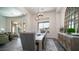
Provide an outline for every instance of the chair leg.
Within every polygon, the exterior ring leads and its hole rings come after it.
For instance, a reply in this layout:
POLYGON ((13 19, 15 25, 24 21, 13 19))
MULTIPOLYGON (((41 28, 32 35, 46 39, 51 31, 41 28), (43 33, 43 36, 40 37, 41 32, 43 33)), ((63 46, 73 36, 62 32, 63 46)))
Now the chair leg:
POLYGON ((36 45, 37 47, 37 51, 39 51, 39 43, 37 41, 36 45))

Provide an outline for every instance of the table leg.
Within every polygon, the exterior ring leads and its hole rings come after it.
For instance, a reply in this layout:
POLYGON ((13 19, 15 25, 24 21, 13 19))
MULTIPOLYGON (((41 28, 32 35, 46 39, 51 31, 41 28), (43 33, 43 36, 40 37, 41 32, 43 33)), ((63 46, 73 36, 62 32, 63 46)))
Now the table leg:
POLYGON ((39 43, 39 51, 42 51, 42 40, 40 40, 39 43))

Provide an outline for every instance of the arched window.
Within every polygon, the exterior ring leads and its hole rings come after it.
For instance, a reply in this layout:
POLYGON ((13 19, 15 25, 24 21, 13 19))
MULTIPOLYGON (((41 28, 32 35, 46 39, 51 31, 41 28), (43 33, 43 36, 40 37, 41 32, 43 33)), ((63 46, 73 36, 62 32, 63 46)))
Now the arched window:
POLYGON ((79 28, 78 30, 79 26, 79 8, 77 7, 67 7, 65 14, 65 21, 64 25, 65 25, 65 30, 68 31, 66 29, 69 28, 75 28, 75 32, 79 32, 79 28))

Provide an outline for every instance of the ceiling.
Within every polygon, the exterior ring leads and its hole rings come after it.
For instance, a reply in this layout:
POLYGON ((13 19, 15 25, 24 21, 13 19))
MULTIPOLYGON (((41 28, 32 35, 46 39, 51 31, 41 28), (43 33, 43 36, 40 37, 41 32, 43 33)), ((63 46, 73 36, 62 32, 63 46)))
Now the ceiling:
POLYGON ((25 14, 26 14, 26 9, 29 13, 34 14, 35 14, 39 12, 49 12, 54 11, 58 12, 63 8, 59 7, 0 7, 0 15, 4 16, 9 17, 21 16, 25 14))
POLYGON ((0 7, 0 15, 4 16, 9 17, 22 16, 24 14, 21 10, 15 7, 0 7))
POLYGON ((46 12, 55 11, 56 9, 56 7, 29 7, 27 8, 26 8, 30 13, 35 14, 39 12, 46 12))

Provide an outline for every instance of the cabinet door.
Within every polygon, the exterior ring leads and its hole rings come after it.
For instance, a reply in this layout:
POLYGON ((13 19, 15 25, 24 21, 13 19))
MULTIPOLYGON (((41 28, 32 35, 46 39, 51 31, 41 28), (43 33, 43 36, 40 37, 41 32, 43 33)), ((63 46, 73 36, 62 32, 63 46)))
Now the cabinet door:
POLYGON ((66 50, 66 39, 64 35, 63 37, 63 45, 66 50))
POLYGON ((66 48, 69 52, 71 49, 71 39, 67 38, 66 41, 66 48))
POLYGON ((79 39, 73 39, 71 42, 72 46, 71 44, 71 50, 74 51, 79 51, 79 39))
POLYGON ((62 45, 63 43, 63 35, 58 34, 60 35, 58 35, 59 41, 62 45))

